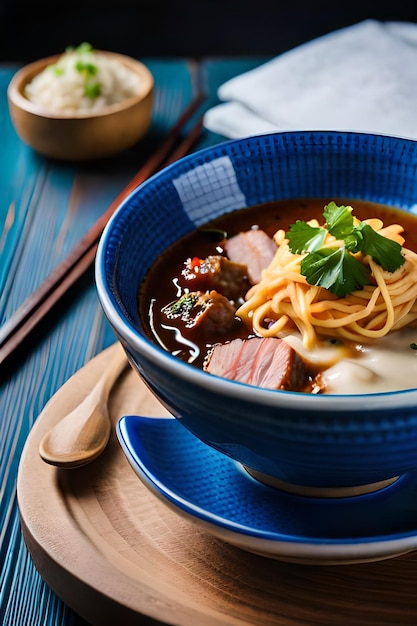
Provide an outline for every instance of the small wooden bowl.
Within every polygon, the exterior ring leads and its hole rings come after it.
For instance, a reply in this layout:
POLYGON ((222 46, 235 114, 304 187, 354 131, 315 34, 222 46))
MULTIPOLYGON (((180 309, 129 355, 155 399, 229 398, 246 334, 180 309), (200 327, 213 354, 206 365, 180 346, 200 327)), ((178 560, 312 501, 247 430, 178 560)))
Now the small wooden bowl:
POLYGON ((142 89, 140 93, 119 103, 110 105, 99 111, 74 114, 51 113, 34 104, 24 95, 26 85, 47 66, 56 62, 60 55, 48 57, 26 65, 14 75, 8 87, 7 93, 10 115, 17 133, 22 141, 44 156, 67 161, 89 160, 111 156, 132 146, 144 135, 150 126, 153 100, 154 78, 146 66, 132 58, 117 53, 98 51, 115 59, 140 76, 142 89))

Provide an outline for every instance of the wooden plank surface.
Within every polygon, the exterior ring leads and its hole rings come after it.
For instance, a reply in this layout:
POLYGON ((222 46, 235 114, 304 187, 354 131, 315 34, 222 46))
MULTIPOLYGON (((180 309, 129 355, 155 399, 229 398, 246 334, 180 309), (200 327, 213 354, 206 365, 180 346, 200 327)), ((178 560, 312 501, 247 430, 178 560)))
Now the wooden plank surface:
POLYGON ((32 429, 23 452, 18 478, 18 496, 25 537, 36 566, 46 580, 65 601, 94 626, 133 625, 140 623, 160 623, 181 626, 297 626, 301 625, 342 626, 349 624, 396 625, 415 624, 417 612, 417 557, 416 553, 379 562, 338 566, 293 564, 258 556, 232 546, 210 535, 205 528, 185 518, 162 502, 139 480, 126 460, 114 433, 118 418, 126 414, 141 414, 157 418, 168 414, 131 369, 116 384, 110 399, 109 409, 114 431, 108 446, 100 458, 90 465, 74 470, 59 470, 44 463, 37 454, 41 438, 63 413, 73 409, 95 384, 117 346, 112 346, 92 360, 63 386, 47 405, 32 429))
MULTIPOLYGON (((199 64, 182 59, 144 59, 154 75, 156 86, 152 126, 146 138, 126 153, 103 162, 70 165, 51 161, 38 156, 20 142, 12 126, 8 112, 6 96, 7 86, 17 67, 0 66, 0 317, 1 325, 42 281, 103 212, 140 167, 199 89, 210 86, 211 102, 215 101, 215 87, 232 73, 244 71, 248 66, 248 61, 238 61, 224 71, 221 60, 210 62, 209 75, 201 69, 204 63, 199 64)), ((0 383, 0 623, 4 626, 83 626, 86 622, 74 613, 41 578, 27 550, 22 537, 16 498, 16 478, 23 447, 30 431, 48 401, 71 375, 114 340, 114 335, 101 312, 91 272, 35 333, 29 346, 0 383)), ((202 138, 201 147, 217 141, 217 137, 207 135, 202 138)))
MULTIPOLYGON (((155 599, 155 593, 165 594, 165 602, 153 604, 145 623, 160 623, 161 619, 194 626, 208 624, 230 624, 297 626, 351 625, 355 624, 400 626, 417 624, 417 601, 415 593, 417 565, 415 554, 380 563, 328 568, 278 563, 240 551, 200 533, 194 534, 188 544, 189 524, 164 508, 163 503, 150 502, 148 493, 142 491, 141 500, 148 503, 152 511, 151 524, 140 537, 145 542, 151 580, 148 599, 155 599), (164 589, 159 589, 152 563, 156 553, 164 560, 164 589), (165 530, 162 539, 152 535, 154 522, 165 530), (182 587, 180 595, 174 583, 180 572, 182 587), (196 591, 190 599, 190 586, 194 583, 196 591), (166 580, 167 573, 172 573, 173 581, 166 580)), ((6 88, 15 68, 0 67, 0 316, 2 324, 98 217, 134 174, 198 89, 208 92, 207 106, 216 103, 216 87, 230 77, 258 64, 260 60, 206 60, 199 63, 173 59, 145 61, 156 78, 156 95, 152 128, 148 137, 131 151, 107 162, 68 166, 41 159, 20 143, 11 125, 6 104, 6 88)), ((71 609, 40 576, 22 536, 17 504, 16 481, 23 448, 35 425, 46 404, 73 374, 114 341, 114 336, 102 314, 90 273, 32 339, 32 346, 0 384, 0 622, 4 626, 86 626, 87 611, 82 618, 73 609, 85 610, 77 596, 77 587, 71 591, 71 609)), ((136 497, 140 490, 138 479, 131 473, 125 482, 126 461, 120 458, 120 450, 114 447, 116 466, 124 471, 109 476, 110 497, 117 475, 124 487, 136 497)), ((77 487, 65 501, 78 509, 78 520, 82 512, 78 505, 83 495, 77 487)), ((100 513, 87 508, 84 531, 89 529, 90 514, 107 523, 100 513)), ((100 499, 107 492, 101 481, 93 483, 90 477, 87 489, 99 487, 100 499)), ((222 138, 206 134, 198 146, 204 147, 222 138)), ((88 612, 88 619, 95 619, 95 600, 88 612)), ((117 538, 119 526, 106 528, 117 538)), ((122 516, 131 517, 130 508, 125 505, 122 516)), ((99 461, 96 467, 98 479, 103 468, 99 461)), ((64 523, 67 531, 72 519, 69 515, 64 523)), ((134 539, 123 537, 127 548, 134 539)), ((111 496, 103 510, 111 509, 111 496)), ((52 468, 42 466, 41 475, 52 468)))

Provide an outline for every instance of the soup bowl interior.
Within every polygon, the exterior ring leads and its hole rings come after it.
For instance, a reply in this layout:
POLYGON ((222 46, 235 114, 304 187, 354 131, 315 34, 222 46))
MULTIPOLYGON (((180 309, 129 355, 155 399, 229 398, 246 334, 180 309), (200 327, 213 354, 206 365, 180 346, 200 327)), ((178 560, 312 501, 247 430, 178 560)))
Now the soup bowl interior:
POLYGON ((239 462, 258 478, 294 490, 302 489, 335 490, 348 494, 352 490, 384 485, 417 467, 417 389, 374 394, 318 395, 263 389, 211 375, 181 361, 149 339, 138 306, 138 289, 155 260, 178 239, 218 216, 244 208, 279 200, 308 198, 363 200, 393 206, 407 212, 416 212, 417 188, 417 144, 413 141, 385 136, 340 132, 283 132, 225 142, 192 154, 164 169, 144 183, 125 200, 108 224, 101 239, 96 260, 96 284, 101 305, 133 367, 160 401, 183 425, 204 442, 239 462))

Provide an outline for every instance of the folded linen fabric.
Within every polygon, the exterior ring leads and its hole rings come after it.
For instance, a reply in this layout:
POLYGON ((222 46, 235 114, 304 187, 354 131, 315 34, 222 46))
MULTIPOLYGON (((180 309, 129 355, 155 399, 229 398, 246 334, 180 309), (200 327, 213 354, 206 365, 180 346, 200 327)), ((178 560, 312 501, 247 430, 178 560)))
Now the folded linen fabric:
POLYGON ((218 90, 218 97, 222 102, 206 112, 204 119, 205 127, 230 139, 277 130, 348 130, 388 134, 417 139, 417 24, 368 20, 331 33, 300 46, 224 83, 218 90))

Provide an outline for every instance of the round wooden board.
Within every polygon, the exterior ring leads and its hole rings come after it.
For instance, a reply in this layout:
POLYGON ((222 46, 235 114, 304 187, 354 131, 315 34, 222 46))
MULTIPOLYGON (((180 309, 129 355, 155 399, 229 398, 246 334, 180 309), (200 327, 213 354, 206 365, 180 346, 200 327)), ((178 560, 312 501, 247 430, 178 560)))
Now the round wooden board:
MULTIPOLYGON (((75 406, 89 390, 118 346, 114 345, 104 351, 73 376, 50 401, 37 420, 27 440, 19 468, 17 490, 23 533, 34 563, 45 580, 66 603, 93 625, 174 624, 180 626, 236 626, 249 625, 264 626, 337 625, 362 624, 379 626, 417 624, 417 554, 413 553, 390 560, 358 565, 304 565, 282 562, 248 553, 213 537, 169 508, 145 487, 130 467, 114 434, 102 456, 91 464, 79 469, 60 470, 46 464, 39 458, 38 447, 43 434, 59 419, 59 415, 75 406)), ((110 414, 114 425, 121 415, 138 413, 155 417, 168 415, 131 369, 118 382, 109 401, 110 414)))

